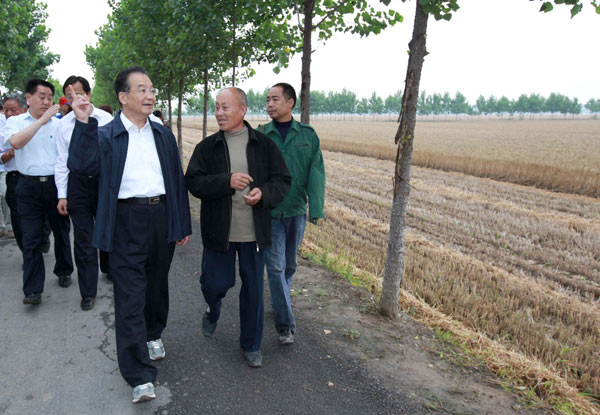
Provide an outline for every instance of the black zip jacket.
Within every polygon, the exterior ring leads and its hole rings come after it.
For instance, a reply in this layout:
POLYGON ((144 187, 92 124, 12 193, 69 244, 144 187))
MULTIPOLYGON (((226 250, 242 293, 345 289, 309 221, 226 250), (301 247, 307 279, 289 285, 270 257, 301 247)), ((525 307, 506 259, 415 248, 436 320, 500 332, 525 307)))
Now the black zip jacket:
MULTIPOLYGON (((201 200, 201 232, 203 243, 206 248, 218 251, 228 250, 232 208, 232 197, 236 191, 230 187, 231 173, 228 147, 223 132, 219 131, 203 140, 197 145, 189 162, 185 177, 186 185, 191 194, 201 200)), ((251 188, 259 187, 262 193, 262 199, 252 208, 257 245, 261 249, 269 248, 271 242, 271 209, 283 200, 291 186, 291 177, 281 153, 276 144, 264 134, 256 131, 244 120, 244 125, 248 128, 249 138, 246 150, 249 174, 254 179, 250 184, 251 188)))

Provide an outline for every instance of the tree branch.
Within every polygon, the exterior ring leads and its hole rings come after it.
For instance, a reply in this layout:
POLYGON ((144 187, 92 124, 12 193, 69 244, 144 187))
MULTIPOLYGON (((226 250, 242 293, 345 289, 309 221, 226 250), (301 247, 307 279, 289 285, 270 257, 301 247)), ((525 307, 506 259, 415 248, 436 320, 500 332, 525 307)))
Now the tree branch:
POLYGON ((321 21, 317 24, 313 25, 312 30, 319 28, 329 17, 337 11, 343 6, 351 2, 353 2, 356 0, 345 0, 347 1, 342 1, 335 7, 326 12, 321 21))

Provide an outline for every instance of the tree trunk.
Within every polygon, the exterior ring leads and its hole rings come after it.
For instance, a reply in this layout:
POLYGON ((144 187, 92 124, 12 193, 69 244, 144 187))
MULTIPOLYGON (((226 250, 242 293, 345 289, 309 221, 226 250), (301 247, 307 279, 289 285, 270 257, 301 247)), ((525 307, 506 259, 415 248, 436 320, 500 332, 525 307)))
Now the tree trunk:
POLYGON ((312 26, 312 21, 315 4, 315 0, 304 0, 304 17, 303 40, 302 66, 301 73, 301 92, 300 96, 301 108, 301 122, 307 124, 310 122, 310 91, 311 75, 310 71, 312 48, 311 50, 312 26))
POLYGON ((203 107, 203 139, 206 138, 207 134, 207 122, 208 110, 207 106, 208 104, 209 84, 208 86, 209 79, 208 70, 204 70, 204 84, 203 107))
POLYGON ((168 87, 168 93, 167 91, 168 97, 168 115, 169 127, 171 130, 172 132, 172 103, 171 86, 169 82, 168 87))
POLYGON ((232 64, 233 68, 232 81, 232 86, 235 87, 236 75, 236 66, 237 62, 236 47, 236 39, 237 19, 236 4, 236 0, 234 0, 233 3, 233 41, 232 39, 233 57, 232 64))
POLYGON ((181 161, 183 162, 183 156, 182 133, 182 104, 183 100, 184 80, 182 77, 179 81, 178 99, 178 103, 177 126, 177 143, 181 161))
POLYGON ((399 293, 403 272, 403 258, 405 246, 406 213, 408 204, 410 188, 410 172, 420 79, 424 59, 426 52, 426 35, 428 15, 424 13, 417 0, 412 40, 409 44, 410 53, 406 76, 400 124, 395 137, 395 141, 398 147, 395 171, 394 188, 394 198, 392 208, 389 239, 380 305, 380 312, 389 317, 395 318, 398 314, 399 293))

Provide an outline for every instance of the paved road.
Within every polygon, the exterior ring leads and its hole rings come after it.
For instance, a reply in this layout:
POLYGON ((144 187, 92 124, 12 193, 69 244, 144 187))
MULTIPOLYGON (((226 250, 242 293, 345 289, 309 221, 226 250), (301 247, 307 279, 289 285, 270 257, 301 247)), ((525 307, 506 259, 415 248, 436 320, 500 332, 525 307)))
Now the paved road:
POLYGON ((420 414, 396 393, 389 393, 379 382, 365 373, 360 364, 344 358, 343 351, 332 349, 323 333, 308 328, 309 316, 297 315, 298 325, 304 328, 298 335, 298 342, 290 347, 280 347, 275 332, 272 312, 266 306, 262 369, 251 369, 246 365, 239 351, 238 294, 239 282, 224 300, 222 316, 215 334, 210 340, 202 337, 200 316, 205 307, 198 281, 201 257, 201 243, 198 226, 190 242, 185 248, 177 248, 170 275, 171 306, 168 326, 163 335, 167 355, 165 360, 157 363, 159 370, 155 401, 138 405, 131 404, 131 391, 119 374, 116 362, 112 285, 101 276, 96 308, 85 313, 79 309, 80 298, 76 281, 68 289, 61 288, 51 270, 55 260, 51 252, 45 256, 47 275, 41 306, 22 305, 21 276, 21 255, 13 240, 0 239, 0 414, 28 414, 35 413, 58 414, 233 414, 250 413, 273 414, 420 414))

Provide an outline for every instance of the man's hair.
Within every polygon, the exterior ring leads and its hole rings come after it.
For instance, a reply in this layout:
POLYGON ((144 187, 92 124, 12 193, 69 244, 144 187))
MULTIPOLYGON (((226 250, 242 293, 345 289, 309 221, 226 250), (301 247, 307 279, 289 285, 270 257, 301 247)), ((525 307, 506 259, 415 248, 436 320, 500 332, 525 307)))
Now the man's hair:
POLYGON ((12 100, 16 101, 18 105, 21 109, 25 109, 27 108, 27 104, 26 99, 22 94, 18 93, 12 93, 4 96, 2 103, 4 106, 8 100, 12 100))
POLYGON ((153 111, 153 115, 160 119, 162 119, 163 115, 161 110, 156 109, 156 110, 153 111))
POLYGON ((72 75, 66 79, 66 80, 63 85, 63 94, 67 95, 66 94, 66 89, 69 85, 73 85, 79 82, 82 84, 82 87, 85 93, 88 94, 90 93, 91 89, 89 82, 84 78, 80 76, 72 75))
POLYGON ((295 89, 289 84, 287 83, 278 83, 274 85, 273 84, 272 88, 277 87, 281 87, 283 91, 282 92, 282 93, 286 100, 293 99, 293 104, 292 108, 294 108, 296 104, 297 100, 297 97, 295 89))
POLYGON ((139 73, 148 75, 147 73, 142 67, 138 66, 131 66, 120 71, 117 76, 114 83, 114 87, 117 98, 119 101, 119 92, 127 92, 130 88, 128 80, 129 75, 133 73, 139 73))
POLYGON ((103 110, 112 115, 113 114, 113 110, 111 106, 106 104, 99 107, 102 111, 103 110))
POLYGON ((226 87, 219 91, 218 95, 217 96, 227 90, 230 90, 236 94, 240 103, 240 104, 244 105, 248 108, 248 99, 246 94, 242 89, 235 87, 226 87))
POLYGON ((52 90, 52 95, 54 95, 55 91, 54 87, 51 83, 41 79, 32 79, 28 81, 26 85, 25 92, 33 95, 36 91, 39 85, 46 87, 47 87, 52 90))

